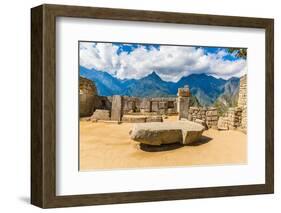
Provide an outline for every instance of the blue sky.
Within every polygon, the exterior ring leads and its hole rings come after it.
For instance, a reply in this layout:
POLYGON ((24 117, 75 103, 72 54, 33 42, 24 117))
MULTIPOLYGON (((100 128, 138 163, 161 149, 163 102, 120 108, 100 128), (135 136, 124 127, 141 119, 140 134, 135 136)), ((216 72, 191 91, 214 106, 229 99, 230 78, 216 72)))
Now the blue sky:
POLYGON ((106 72, 120 79, 139 79, 155 71, 163 80, 177 82, 181 77, 196 73, 199 74, 203 73, 214 76, 214 77, 227 79, 233 77, 239 77, 245 74, 247 69, 247 64, 245 59, 236 57, 234 53, 229 53, 227 48, 217 47, 183 46, 144 44, 114 43, 92 42, 80 42, 80 65, 86 68, 106 72))
POLYGON ((149 51, 154 48, 159 49, 160 47, 160 45, 150 44, 132 44, 116 43, 112 43, 113 45, 118 47, 117 54, 119 55, 123 52, 125 52, 129 54, 133 51, 141 46, 142 46, 147 50, 149 51))

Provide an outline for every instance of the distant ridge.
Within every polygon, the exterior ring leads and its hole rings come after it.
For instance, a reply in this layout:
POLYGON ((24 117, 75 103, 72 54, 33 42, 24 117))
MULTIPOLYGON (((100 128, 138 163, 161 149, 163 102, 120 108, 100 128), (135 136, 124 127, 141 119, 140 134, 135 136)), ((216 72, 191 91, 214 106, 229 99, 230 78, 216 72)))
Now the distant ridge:
POLYGON ((193 74, 183 77, 177 82, 168 82, 161 79, 157 73, 153 71, 148 75, 140 79, 126 79, 122 80, 115 77, 106 72, 98 71, 94 69, 90 70, 80 66, 80 75, 93 81, 96 85, 99 94, 103 96, 122 95, 141 97, 160 97, 177 96, 177 89, 188 84, 192 95, 196 97, 201 105, 206 106, 212 105, 219 100, 226 102, 235 102, 239 88, 239 78, 234 77, 228 80, 218 78, 204 74, 193 74))

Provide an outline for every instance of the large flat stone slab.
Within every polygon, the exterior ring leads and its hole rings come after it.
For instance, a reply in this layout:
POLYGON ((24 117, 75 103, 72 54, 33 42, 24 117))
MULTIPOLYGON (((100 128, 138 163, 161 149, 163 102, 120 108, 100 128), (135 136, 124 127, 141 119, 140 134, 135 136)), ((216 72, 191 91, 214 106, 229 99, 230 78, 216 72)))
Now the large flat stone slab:
POLYGON ((189 144, 197 141, 201 136, 205 128, 200 124, 194 122, 188 121, 178 121, 174 122, 165 122, 143 123, 135 124, 130 132, 131 138, 136 141, 145 144, 154 145, 169 144, 174 143, 189 144))

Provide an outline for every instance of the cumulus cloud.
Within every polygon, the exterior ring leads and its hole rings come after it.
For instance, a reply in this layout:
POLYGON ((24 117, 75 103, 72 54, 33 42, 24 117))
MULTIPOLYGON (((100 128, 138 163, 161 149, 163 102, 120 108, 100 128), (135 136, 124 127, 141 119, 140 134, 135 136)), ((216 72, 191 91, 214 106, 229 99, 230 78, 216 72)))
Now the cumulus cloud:
MULTIPOLYGON (((211 48, 204 48, 181 46, 168 46, 162 45, 157 48, 153 46, 136 45, 128 51, 125 51, 125 46, 115 45, 111 43, 80 42, 80 65, 86 68, 107 72, 120 79, 139 79, 155 71, 163 80, 176 82, 182 77, 192 74, 196 74, 204 73, 215 77, 227 79, 234 76, 239 77, 246 73, 247 65, 246 60, 241 58, 234 58, 234 55, 227 52, 224 48, 220 48, 215 51, 207 51, 211 48)), ((127 48, 131 45, 126 44, 127 48)))

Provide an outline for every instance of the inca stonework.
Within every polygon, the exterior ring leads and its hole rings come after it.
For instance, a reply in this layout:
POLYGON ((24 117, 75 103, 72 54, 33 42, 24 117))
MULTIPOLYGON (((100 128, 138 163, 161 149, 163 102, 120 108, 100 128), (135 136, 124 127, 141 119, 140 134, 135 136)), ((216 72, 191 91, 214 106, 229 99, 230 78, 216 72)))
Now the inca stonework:
POLYGON ((222 130, 226 130, 230 129, 230 130, 239 128, 245 132, 247 131, 247 75, 245 75, 240 78, 238 101, 237 107, 233 107, 228 109, 224 116, 220 117, 218 123, 218 128, 222 130))
MULTIPOLYGON (((248 154, 248 139, 246 130, 247 126, 247 83, 245 74, 247 70, 247 48, 215 46, 195 46, 191 44, 181 45, 149 43, 123 43, 119 41, 111 42, 100 42, 87 40, 78 42, 78 70, 80 77, 80 97, 79 142, 79 157, 78 162, 80 171, 92 171, 157 168, 165 168, 195 166, 238 165, 247 164, 248 154)), ((76 114, 68 114, 70 118, 76 114)))
POLYGON ((163 122, 162 115, 178 115, 179 120, 184 119, 199 123, 208 128, 213 128, 223 130, 231 130, 239 128, 246 132, 247 126, 247 77, 245 74, 240 80, 238 99, 238 106, 229 108, 227 112, 222 116, 219 117, 217 107, 193 107, 189 105, 190 97, 190 92, 188 86, 178 89, 178 97, 144 98, 125 96, 121 96, 117 95, 113 96, 99 96, 93 82, 85 78, 80 77, 80 117, 93 115, 91 119, 98 120, 111 120, 120 122, 120 121, 132 123, 153 122, 163 122))
MULTIPOLYGON (((155 115, 171 115, 177 113, 177 97, 167 97, 143 98, 115 95, 117 96, 98 96, 95 84, 91 80, 84 78, 80 77, 80 117, 90 116, 94 114, 93 118, 97 120, 107 120, 108 114, 111 120, 121 121, 123 116, 123 115, 142 114, 146 114, 146 118, 147 121, 158 121, 163 120, 158 118, 156 120, 155 115), (147 117, 149 115, 153 117, 147 117), (98 110, 95 114, 94 112, 98 110)), ((185 109, 189 110, 188 109, 188 104, 185 109)), ((133 118, 129 119, 131 122, 133 118)), ((129 120, 127 118, 123 120, 129 120)), ((140 118, 136 120, 141 120, 140 118)))
POLYGON ((82 117, 91 116, 96 109, 111 109, 111 102, 110 98, 103 96, 99 96, 95 85, 92 81, 86 78, 84 78, 80 76, 79 79, 79 111, 80 117, 82 117))
POLYGON ((225 115, 219 118, 218 123, 218 128, 222 130, 232 130, 241 127, 242 113, 242 109, 239 107, 232 107, 234 108, 229 108, 225 115))
POLYGON ((239 96, 238 101, 238 107, 241 107, 242 109, 241 127, 242 129, 246 131, 247 129, 247 75, 244 75, 244 76, 240 78, 239 96))
POLYGON ((190 94, 188 86, 178 89, 178 97, 156 98, 143 98, 124 96, 111 96, 113 97, 98 96, 96 88, 92 81, 80 77, 80 116, 89 116, 93 114, 92 119, 97 120, 107 120, 120 121, 132 123, 153 122, 163 122, 161 115, 169 115, 178 114, 178 120, 184 119, 199 123, 208 128, 213 128, 223 130, 231 130, 239 128, 246 131, 247 125, 247 78, 245 74, 240 80, 238 106, 230 108, 228 110, 223 116, 219 117, 217 108, 213 107, 195 107, 189 106, 190 94))
MULTIPOLYGON (((131 115, 135 115, 135 122, 144 120, 148 121, 150 120, 154 121, 155 120, 159 121, 162 119, 155 119, 155 115, 169 115, 177 113, 177 98, 170 97, 164 98, 143 98, 124 96, 118 96, 119 101, 112 101, 112 111, 116 114, 121 115, 120 121, 124 117, 123 122, 134 122, 134 117, 131 115), (131 116, 125 116, 129 114, 131 116)), ((120 115, 117 117, 112 115, 111 120, 119 120, 120 115)), ((113 96, 113 100, 117 99, 117 96, 113 96)))
POLYGON ((184 119, 196 122, 201 124, 207 128, 217 128, 218 120, 218 113, 215 107, 189 107, 190 93, 188 86, 178 89, 178 97, 140 98, 136 97, 122 96, 117 95, 108 97, 98 95, 96 88, 93 82, 85 78, 80 78, 80 117, 92 115, 92 120, 107 120, 120 121, 132 123, 153 122, 163 122, 162 115, 178 115, 178 120, 184 119))
POLYGON ((95 86, 92 82, 92 81, 86 78, 80 77, 79 80, 79 98, 80 104, 79 102, 80 111, 80 115, 81 117, 85 116, 89 116, 92 115, 94 109, 94 105, 95 99, 97 95, 97 90, 95 86))
POLYGON ((187 85, 183 88, 179 88, 178 91, 177 108, 179 119, 183 119, 182 118, 188 119, 189 110, 189 106, 190 94, 189 88, 187 85))
POLYGON ((217 128, 218 118, 218 113, 216 108, 214 107, 190 107, 189 109, 188 120, 203 124, 205 126, 208 128, 217 128))

